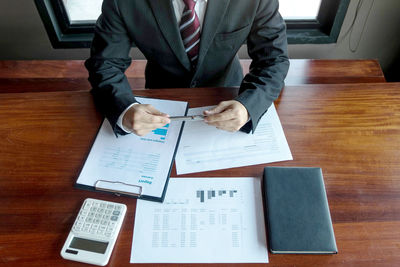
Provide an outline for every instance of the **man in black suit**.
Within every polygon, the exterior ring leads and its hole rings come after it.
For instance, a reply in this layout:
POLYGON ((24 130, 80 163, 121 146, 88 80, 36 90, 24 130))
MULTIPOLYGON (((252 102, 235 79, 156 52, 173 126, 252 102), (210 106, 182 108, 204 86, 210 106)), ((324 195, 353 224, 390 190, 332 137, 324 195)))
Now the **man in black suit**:
POLYGON ((146 88, 216 87, 240 86, 239 95, 233 100, 222 102, 213 109, 206 112, 206 122, 223 130, 232 131, 242 130, 247 132, 254 131, 259 120, 280 93, 289 65, 287 50, 286 28, 283 20, 278 11, 278 0, 104 0, 101 15, 97 22, 91 50, 91 56, 86 62, 95 103, 110 122, 115 133, 122 134, 132 132, 138 135, 143 135, 169 122, 168 115, 160 112, 153 107, 137 103, 124 73, 131 63, 128 52, 134 43, 147 59, 146 73, 146 88), (248 52, 252 60, 249 73, 243 78, 242 69, 236 53, 244 42, 247 42, 248 52))

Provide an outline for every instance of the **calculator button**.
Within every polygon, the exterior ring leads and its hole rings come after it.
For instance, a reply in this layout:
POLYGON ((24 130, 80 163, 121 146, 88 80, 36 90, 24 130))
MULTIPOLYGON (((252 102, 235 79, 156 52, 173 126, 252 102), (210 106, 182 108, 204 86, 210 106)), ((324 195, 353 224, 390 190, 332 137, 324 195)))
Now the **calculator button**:
POLYGON ((104 220, 103 220, 99 223, 104 226, 108 225, 108 221, 104 220))
POLYGON ((110 215, 103 215, 102 219, 103 218, 105 220, 110 220, 110 215))
POLYGON ((85 221, 88 223, 92 223, 93 222, 93 218, 89 217, 88 218, 87 217, 85 221))
POLYGON ((92 212, 96 212, 97 210, 97 208, 95 207, 91 207, 90 210, 92 212))
POLYGON ((96 211, 99 213, 104 213, 105 210, 102 208, 100 208, 96 211))
POLYGON ((123 208, 121 206, 117 205, 116 207, 115 205, 115 210, 121 211, 120 210, 123 208))
POLYGON ((106 206, 106 204, 104 203, 100 203, 100 208, 105 208, 106 206))
POLYGON ((108 204, 107 207, 107 209, 113 209, 114 207, 114 205, 112 204, 108 204))
POLYGON ((117 210, 113 211, 113 215, 119 215, 120 213, 120 211, 115 211, 117 210))
POLYGON ((83 208, 81 209, 86 210, 90 209, 91 205, 90 202, 86 202, 86 203, 83 207, 83 208))
POLYGON ((111 219, 111 221, 117 221, 118 220, 118 216, 113 216, 109 219, 111 219))

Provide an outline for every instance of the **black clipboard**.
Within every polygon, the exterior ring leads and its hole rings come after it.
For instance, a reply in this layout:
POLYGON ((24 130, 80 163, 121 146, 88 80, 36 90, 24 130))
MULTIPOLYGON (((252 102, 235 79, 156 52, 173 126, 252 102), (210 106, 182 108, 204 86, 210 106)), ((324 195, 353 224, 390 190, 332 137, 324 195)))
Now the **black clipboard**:
MULTIPOLYGON (((116 180, 109 180, 99 177, 92 186, 84 184, 78 183, 78 180, 75 182, 74 187, 85 190, 102 192, 109 193, 113 194, 117 196, 126 196, 146 200, 158 202, 163 202, 164 200, 169 182, 170 175, 180 141, 182 134, 184 128, 185 122, 182 122, 179 132, 177 140, 171 160, 170 165, 161 196, 157 197, 143 194, 143 187, 139 185, 124 182, 116 180)), ((185 101, 186 105, 185 111, 182 115, 186 116, 188 111, 189 105, 185 101)), ((103 124, 105 119, 104 119, 98 130, 97 134, 98 134, 103 124)), ((96 137, 92 145, 91 150, 92 150, 95 141, 97 137, 96 137)), ((81 169, 80 176, 84 168, 84 164, 81 169)), ((91 151, 90 151, 85 161, 87 160, 91 151)))

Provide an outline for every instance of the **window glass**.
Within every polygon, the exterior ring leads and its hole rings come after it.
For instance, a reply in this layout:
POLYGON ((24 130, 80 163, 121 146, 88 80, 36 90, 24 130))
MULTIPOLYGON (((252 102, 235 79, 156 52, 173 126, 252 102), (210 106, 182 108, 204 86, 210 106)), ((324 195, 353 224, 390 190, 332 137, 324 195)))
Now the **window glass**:
POLYGON ((87 24, 94 23, 97 19, 101 12, 101 6, 103 0, 62 0, 64 4, 69 20, 71 24, 87 24))
POLYGON ((279 0, 280 6, 280 12, 285 20, 300 20, 304 19, 309 20, 315 20, 318 15, 321 3, 321 0, 279 0))
MULTIPOLYGON (((71 24, 81 24, 94 23, 97 19, 101 12, 101 6, 103 0, 61 0, 63 1, 71 24)), ((285 20, 304 19, 310 20, 316 19, 320 8, 321 0, 280 0, 280 12, 285 20)))

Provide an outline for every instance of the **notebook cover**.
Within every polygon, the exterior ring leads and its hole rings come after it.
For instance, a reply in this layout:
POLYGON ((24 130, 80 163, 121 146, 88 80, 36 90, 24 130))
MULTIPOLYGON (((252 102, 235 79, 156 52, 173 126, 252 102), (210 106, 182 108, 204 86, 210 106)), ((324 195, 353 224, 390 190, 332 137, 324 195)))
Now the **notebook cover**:
POLYGON ((316 254, 333 254, 337 253, 337 249, 322 173, 320 168, 278 167, 266 167, 264 170, 264 189, 267 213, 265 213, 267 218, 269 245, 272 253, 316 254))

